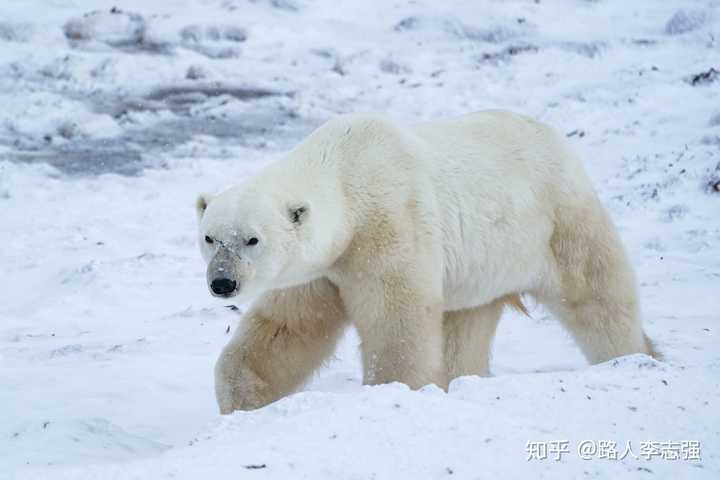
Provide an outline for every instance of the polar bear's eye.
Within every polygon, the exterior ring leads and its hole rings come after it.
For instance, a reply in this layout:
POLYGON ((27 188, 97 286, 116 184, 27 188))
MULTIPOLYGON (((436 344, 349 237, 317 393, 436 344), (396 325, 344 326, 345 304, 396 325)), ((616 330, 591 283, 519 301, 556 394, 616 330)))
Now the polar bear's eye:
POLYGON ((254 237, 252 237, 246 241, 246 245, 251 246, 257 245, 259 242, 258 238, 254 237))
POLYGON ((296 206, 298 207, 293 207, 289 209, 289 213, 290 219, 292 223, 299 224, 303 222, 307 213, 307 206, 296 206))
POLYGON ((214 243, 214 239, 209 236, 206 235, 204 239, 205 239, 205 242, 209 244, 213 244, 214 243))

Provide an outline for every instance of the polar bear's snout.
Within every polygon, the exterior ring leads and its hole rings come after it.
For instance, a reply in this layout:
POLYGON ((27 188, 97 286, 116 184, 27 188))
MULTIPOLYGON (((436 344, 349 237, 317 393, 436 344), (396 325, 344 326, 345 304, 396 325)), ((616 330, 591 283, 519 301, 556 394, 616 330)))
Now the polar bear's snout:
POLYGON ((232 253, 225 248, 220 248, 209 263, 207 271, 207 281, 210 291, 214 296, 226 298, 237 294, 241 283, 232 253))
POLYGON ((210 287, 213 293, 218 296, 228 296, 234 292, 237 286, 237 282, 228 278, 216 278, 211 281, 210 287))

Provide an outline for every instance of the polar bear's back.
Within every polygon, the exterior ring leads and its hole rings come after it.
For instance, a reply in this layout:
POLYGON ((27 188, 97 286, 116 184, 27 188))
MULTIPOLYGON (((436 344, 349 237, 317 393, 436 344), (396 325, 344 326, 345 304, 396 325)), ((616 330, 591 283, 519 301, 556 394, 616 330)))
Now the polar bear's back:
POLYGON ((528 207, 528 214, 537 214, 533 206, 553 209, 558 203, 565 205, 569 203, 595 201, 593 188, 580 160, 569 147, 565 138, 550 126, 519 114, 500 110, 487 110, 452 119, 414 124, 411 128, 431 152, 431 175, 438 193, 465 199, 471 203, 497 204, 506 212, 508 205, 515 205, 521 210, 528 207))
POLYGON ((565 139, 550 126, 519 114, 501 110, 487 110, 466 115, 453 119, 420 123, 413 126, 413 130, 431 146, 433 151, 441 155, 436 164, 439 174, 461 173, 486 180, 495 180, 506 184, 514 179, 523 179, 536 182, 551 180, 556 183, 557 175, 567 175, 572 182, 585 176, 580 163, 568 148, 565 139))
POLYGON ((493 109, 453 119, 414 124, 411 128, 431 153, 430 168, 436 196, 445 254, 445 280, 448 308, 465 308, 478 301, 477 292, 487 292, 489 301, 507 291, 510 287, 547 270, 546 253, 554 228, 558 209, 578 205, 601 208, 581 163, 568 147, 564 138, 549 126, 520 115, 493 109), (493 278, 493 284, 485 284, 483 278, 493 278), (509 264, 521 267, 516 270, 508 268, 509 264), (484 276, 476 276, 478 271, 485 272, 484 276))

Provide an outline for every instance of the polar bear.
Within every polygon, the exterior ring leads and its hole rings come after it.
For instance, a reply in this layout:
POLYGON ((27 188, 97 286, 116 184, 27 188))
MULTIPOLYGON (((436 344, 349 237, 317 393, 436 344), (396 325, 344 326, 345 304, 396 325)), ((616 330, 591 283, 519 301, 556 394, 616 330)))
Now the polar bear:
POLYGON ((197 200, 201 252, 207 263, 207 279, 212 295, 255 301, 216 364, 216 394, 221 413, 260 407, 297 390, 332 352, 346 325, 354 325, 360 337, 365 384, 400 381, 415 389, 432 382, 446 389, 449 380, 462 375, 487 375, 491 344, 504 304, 520 304, 518 295, 530 294, 557 316, 592 364, 630 353, 655 354, 640 322, 634 275, 617 233, 580 163, 559 134, 542 123, 506 111, 484 111, 454 119, 405 125, 382 115, 342 115, 321 126, 287 155, 246 182, 216 196, 202 195, 197 200))

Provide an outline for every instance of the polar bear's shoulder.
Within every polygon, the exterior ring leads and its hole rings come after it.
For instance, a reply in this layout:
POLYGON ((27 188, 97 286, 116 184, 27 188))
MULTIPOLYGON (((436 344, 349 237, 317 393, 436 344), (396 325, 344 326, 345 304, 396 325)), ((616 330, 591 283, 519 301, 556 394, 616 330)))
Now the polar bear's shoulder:
POLYGON ((335 116, 328 121, 314 132, 309 139, 312 141, 313 137, 325 139, 341 139, 352 135, 353 138, 371 137, 390 132, 399 132, 403 130, 407 130, 406 124, 399 120, 389 115, 378 113, 349 113, 335 116))

